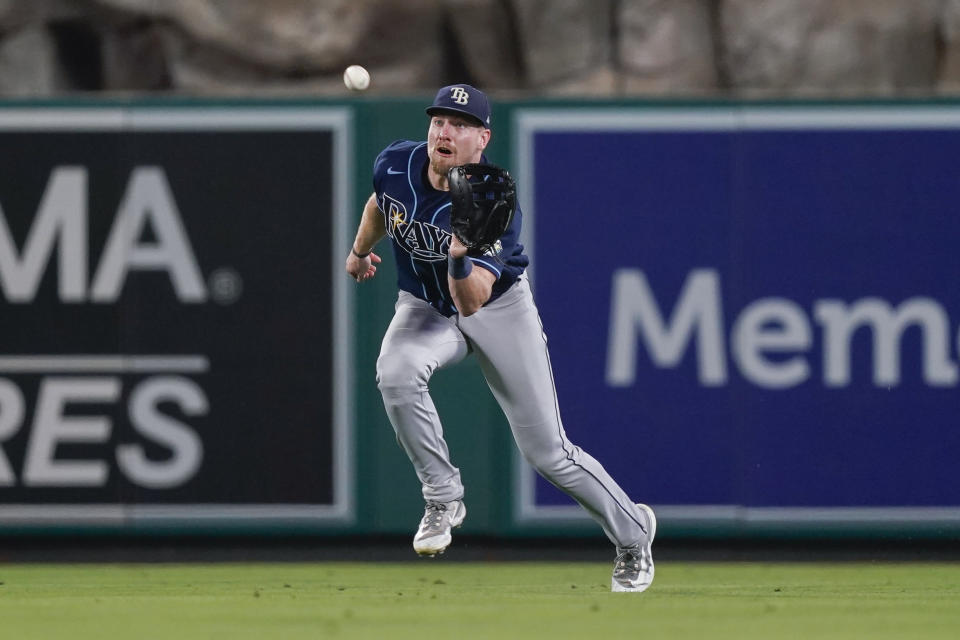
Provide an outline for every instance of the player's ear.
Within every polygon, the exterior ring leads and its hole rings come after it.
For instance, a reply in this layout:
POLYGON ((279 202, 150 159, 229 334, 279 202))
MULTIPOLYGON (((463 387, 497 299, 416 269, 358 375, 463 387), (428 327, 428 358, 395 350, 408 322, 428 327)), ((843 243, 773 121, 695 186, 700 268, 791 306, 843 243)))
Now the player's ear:
POLYGON ((481 150, 485 149, 489 142, 492 135, 492 130, 485 128, 481 129, 479 144, 481 150))

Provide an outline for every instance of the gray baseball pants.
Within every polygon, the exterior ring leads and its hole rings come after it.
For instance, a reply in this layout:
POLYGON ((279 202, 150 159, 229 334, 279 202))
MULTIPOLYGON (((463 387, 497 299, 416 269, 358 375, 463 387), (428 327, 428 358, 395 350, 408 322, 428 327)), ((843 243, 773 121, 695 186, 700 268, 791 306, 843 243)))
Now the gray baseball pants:
POLYGON ((561 422, 545 335, 526 277, 522 277, 511 289, 472 316, 446 318, 427 303, 401 290, 394 315, 385 335, 377 365, 377 378, 384 404, 398 440, 416 470, 425 500, 443 502, 462 499, 464 492, 458 468, 452 464, 441 423, 428 390, 429 379, 436 370, 457 363, 472 351, 476 356, 489 387, 506 416, 519 450, 536 471, 579 503, 599 523, 612 543, 623 548, 644 541, 649 522, 641 511, 595 459, 567 439, 561 422))

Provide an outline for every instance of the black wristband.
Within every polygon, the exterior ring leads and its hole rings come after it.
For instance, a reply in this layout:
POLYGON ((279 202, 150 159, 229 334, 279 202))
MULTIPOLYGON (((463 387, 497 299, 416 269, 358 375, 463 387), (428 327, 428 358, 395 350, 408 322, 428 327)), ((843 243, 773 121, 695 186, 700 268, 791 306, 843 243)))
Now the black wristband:
POLYGON ((459 258, 455 258, 451 255, 448 255, 448 273, 456 280, 461 280, 468 277, 473 267, 472 260, 465 256, 459 258))
POLYGON ((351 247, 351 253, 356 257, 360 259, 363 259, 369 256, 371 252, 368 251, 368 252, 361 254, 357 252, 356 251, 354 247, 351 247))

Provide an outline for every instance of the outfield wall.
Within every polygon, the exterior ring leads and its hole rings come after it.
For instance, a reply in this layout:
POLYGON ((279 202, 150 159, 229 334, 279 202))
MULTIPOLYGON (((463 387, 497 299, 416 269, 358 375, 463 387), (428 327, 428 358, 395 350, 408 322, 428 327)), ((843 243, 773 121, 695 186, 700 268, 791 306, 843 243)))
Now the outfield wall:
MULTIPOLYGON (((549 339, 561 410, 570 437, 602 461, 631 494, 658 507, 662 536, 689 537, 955 537, 960 535, 958 363, 960 294, 956 291, 960 144, 960 103, 606 103, 514 101, 497 104, 490 158, 511 168, 519 181, 532 283, 549 339)), ((341 101, 136 101, 4 104, 0 110, 0 211, 0 306, 0 532, 8 534, 390 534, 411 532, 422 509, 418 485, 383 413, 372 369, 395 300, 394 269, 386 259, 376 279, 359 287, 341 274, 379 149, 398 137, 419 138, 426 132, 422 98, 341 101)), ((469 494, 466 533, 502 536, 572 536, 600 533, 571 501, 535 476, 514 451, 509 431, 474 362, 435 376, 434 397, 469 494)))

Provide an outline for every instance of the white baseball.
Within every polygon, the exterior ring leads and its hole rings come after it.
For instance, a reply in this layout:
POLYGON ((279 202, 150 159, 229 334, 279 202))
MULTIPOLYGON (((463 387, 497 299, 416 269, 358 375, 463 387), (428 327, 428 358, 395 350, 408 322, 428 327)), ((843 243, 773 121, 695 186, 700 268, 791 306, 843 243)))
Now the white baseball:
POLYGON ((370 74, 363 66, 357 65, 351 65, 346 68, 343 75, 344 84, 348 89, 358 91, 363 91, 369 86, 370 80, 370 74))

